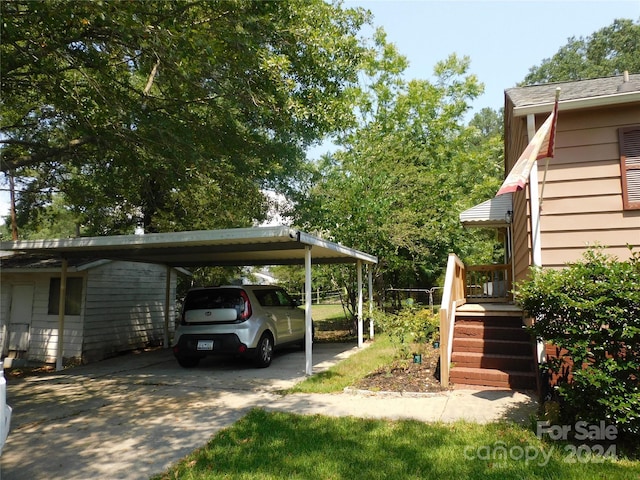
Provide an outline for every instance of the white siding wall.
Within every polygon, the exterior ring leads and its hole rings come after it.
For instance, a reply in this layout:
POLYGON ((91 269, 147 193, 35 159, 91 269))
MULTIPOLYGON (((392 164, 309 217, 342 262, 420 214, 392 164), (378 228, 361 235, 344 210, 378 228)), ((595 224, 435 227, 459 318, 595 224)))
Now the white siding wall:
MULTIPOLYGON (((85 312, 83 358, 87 362, 101 359, 119 352, 151 345, 162 345, 164 336, 165 287, 167 270, 165 266, 128 262, 111 262, 91 270, 87 283, 85 312)), ((169 322, 170 333, 174 327, 174 319, 176 275, 173 270, 171 284, 169 322)))
POLYGON ((3 278, 0 282, 0 354, 5 355, 4 347, 7 333, 7 326, 9 321, 11 293, 11 284, 7 282, 3 278))
MULTIPOLYGON (((26 359, 30 360, 50 363, 55 361, 58 347, 58 315, 48 315, 49 286, 50 279, 55 276, 60 277, 59 273, 34 273, 30 274, 2 274, 0 299, 2 303, 0 310, 2 317, 2 345, 4 346, 6 327, 9 321, 11 308, 11 294, 13 285, 25 285, 29 284, 34 286, 34 294, 29 347, 26 359)), ((82 315, 76 316, 67 315, 65 319, 64 338, 64 358, 80 357, 82 353, 82 337, 83 333, 82 320, 82 315)), ((86 273, 75 273, 69 273, 70 276, 82 276, 86 278, 86 273)), ((4 350, 3 354, 9 353, 4 350)))
MULTIPOLYGON (((81 315, 65 315, 64 354, 65 359, 76 358, 85 361, 96 361, 120 352, 151 345, 161 345, 164 339, 164 324, 166 267, 132 262, 110 262, 82 272, 68 272, 69 277, 84 277, 81 315)), ((10 317, 13 285, 34 285, 34 294, 29 347, 26 358, 32 361, 52 363, 56 361, 58 342, 58 315, 48 315, 49 284, 52 277, 60 277, 60 273, 31 272, 27 273, 3 273, 0 285, 0 348, 6 346, 7 328, 10 317)), ((172 270, 170 300, 169 323, 170 336, 174 330, 176 273, 172 270)), ((3 355, 8 353, 5 348, 3 355)))

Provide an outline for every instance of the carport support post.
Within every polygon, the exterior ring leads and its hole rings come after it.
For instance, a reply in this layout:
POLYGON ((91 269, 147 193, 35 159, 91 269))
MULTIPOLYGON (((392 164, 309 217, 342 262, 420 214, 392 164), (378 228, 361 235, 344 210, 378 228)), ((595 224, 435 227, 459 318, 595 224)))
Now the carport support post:
POLYGON ((166 268, 166 281, 165 298, 164 321, 164 337, 163 346, 165 349, 169 348, 169 318, 170 302, 171 282, 171 278, 172 268, 168 265, 166 268))
POLYGON ((363 291, 362 268, 362 261, 357 259, 357 287, 358 301, 357 310, 358 322, 357 326, 358 344, 359 348, 363 346, 363 291))
POLYGON ((59 303, 58 310, 59 308, 58 321, 58 341, 57 348, 56 371, 61 371, 63 368, 63 353, 64 331, 65 318, 66 298, 66 286, 67 280, 68 260, 63 257, 62 264, 59 293, 59 303))
POLYGON ((313 371, 312 370, 312 317, 311 313, 312 305, 312 286, 311 282, 312 278, 311 271, 311 246, 306 246, 305 249, 305 371, 306 375, 312 375, 313 371))
POLYGON ((372 275, 373 265, 369 263, 367 267, 368 279, 368 285, 369 307, 369 321, 370 331, 369 335, 370 339, 374 339, 374 332, 373 309, 373 280, 372 275))

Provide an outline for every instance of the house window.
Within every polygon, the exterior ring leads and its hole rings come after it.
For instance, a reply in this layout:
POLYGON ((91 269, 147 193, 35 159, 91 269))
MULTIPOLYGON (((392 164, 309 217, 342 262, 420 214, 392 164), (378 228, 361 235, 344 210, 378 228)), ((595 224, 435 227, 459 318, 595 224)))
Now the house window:
POLYGON ((640 125, 619 129, 620 154, 621 162, 621 172, 623 199, 623 207, 625 210, 640 209, 640 125))
MULTIPOLYGON (((80 315, 81 310, 83 279, 82 277, 68 277, 67 280, 65 302, 65 315, 80 315)), ((60 288, 61 280, 58 276, 57 278, 51 278, 50 281, 48 309, 48 314, 53 315, 57 315, 59 312, 60 288)))

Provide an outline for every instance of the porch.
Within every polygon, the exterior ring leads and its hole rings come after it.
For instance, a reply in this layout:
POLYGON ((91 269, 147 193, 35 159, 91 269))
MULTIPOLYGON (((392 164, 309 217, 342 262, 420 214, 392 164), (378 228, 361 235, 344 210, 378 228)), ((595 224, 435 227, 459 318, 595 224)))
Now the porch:
POLYGON ((495 265, 465 266, 455 254, 449 255, 440 313, 440 378, 442 386, 459 385, 473 385, 503 388, 537 390, 537 368, 535 343, 523 326, 523 311, 513 303, 511 264, 495 265))

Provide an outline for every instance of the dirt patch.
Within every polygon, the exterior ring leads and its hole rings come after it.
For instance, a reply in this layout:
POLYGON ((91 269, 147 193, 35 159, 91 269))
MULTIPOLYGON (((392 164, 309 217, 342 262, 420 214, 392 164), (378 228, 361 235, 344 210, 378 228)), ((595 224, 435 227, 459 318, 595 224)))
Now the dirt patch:
POLYGON ((398 360, 369 374, 357 384, 353 388, 374 391, 403 392, 440 392, 448 389, 442 387, 439 380, 439 350, 429 345, 423 345, 420 350, 421 362, 417 364, 413 358, 398 360))

